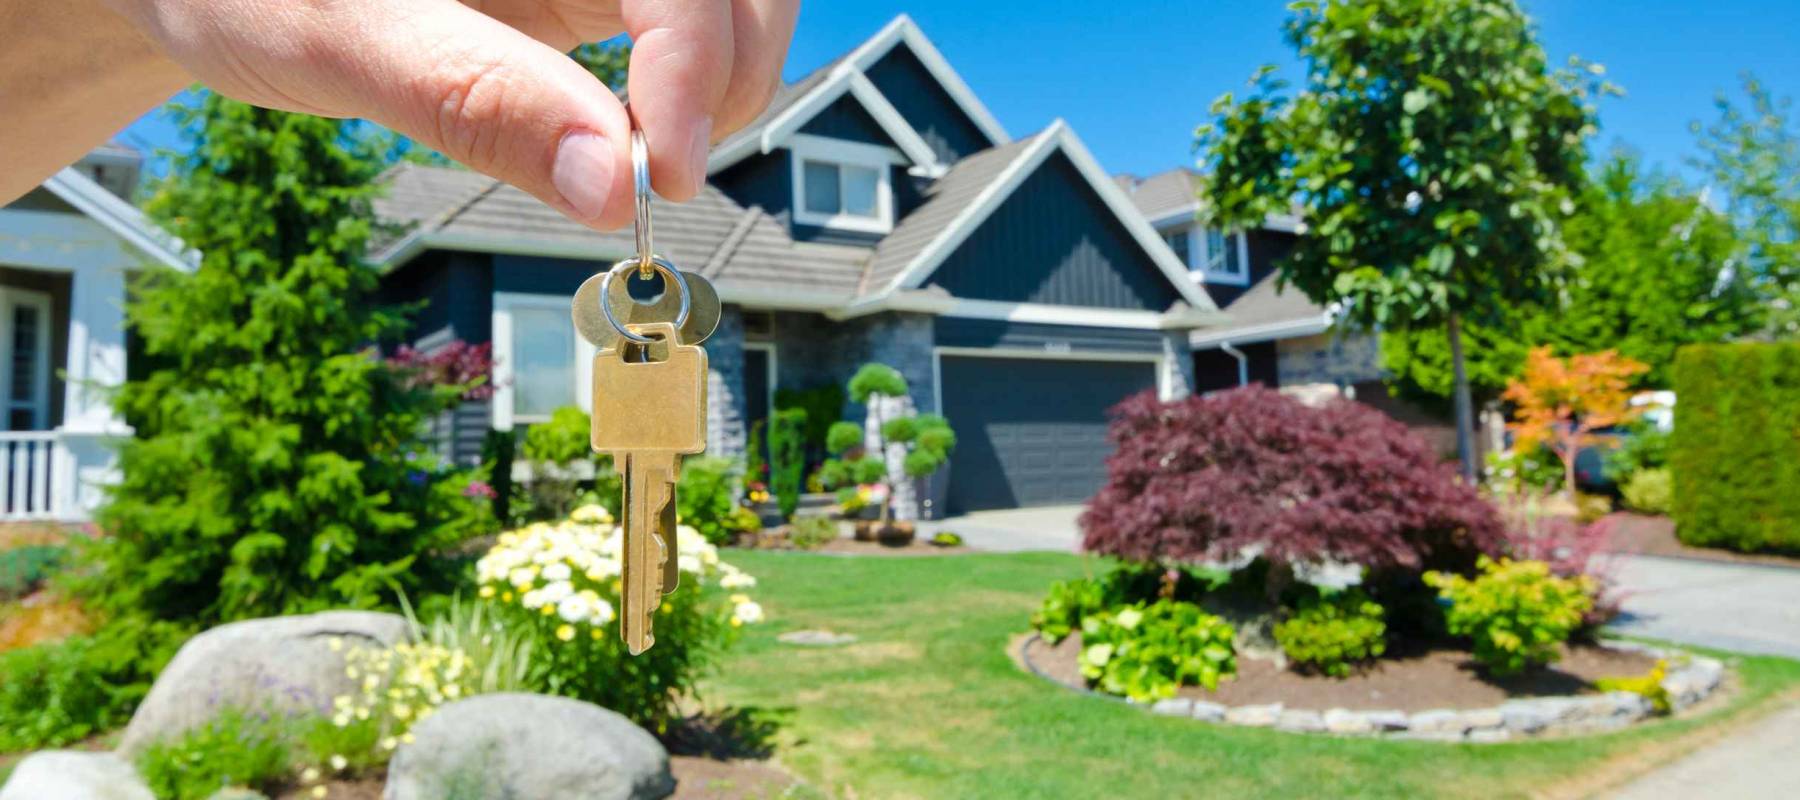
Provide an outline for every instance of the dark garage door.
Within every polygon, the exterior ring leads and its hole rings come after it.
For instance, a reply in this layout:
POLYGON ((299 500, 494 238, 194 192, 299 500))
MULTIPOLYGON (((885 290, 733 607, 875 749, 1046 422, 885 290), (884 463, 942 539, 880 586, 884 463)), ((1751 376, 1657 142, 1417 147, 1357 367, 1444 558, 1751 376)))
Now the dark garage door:
POLYGON ((1081 502, 1089 500, 1104 480, 1104 458, 1112 451, 1106 439, 1106 410, 1128 395, 1156 385, 1153 363, 999 358, 942 355, 940 363, 942 410, 959 435, 948 478, 947 510, 952 514, 975 510, 1081 502))

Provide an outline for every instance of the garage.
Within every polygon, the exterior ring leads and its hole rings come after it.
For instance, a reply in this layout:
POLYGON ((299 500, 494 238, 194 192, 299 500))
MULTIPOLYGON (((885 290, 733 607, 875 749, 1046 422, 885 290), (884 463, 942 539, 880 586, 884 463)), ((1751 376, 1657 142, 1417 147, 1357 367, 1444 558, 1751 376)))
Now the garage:
POLYGON ((1104 481, 1104 460, 1112 449, 1106 438, 1107 409, 1131 394, 1157 386, 1154 360, 1086 360, 1079 358, 1024 358, 939 354, 939 371, 942 411, 958 433, 958 445, 951 458, 946 503, 950 514, 989 509, 1085 502, 1104 481))

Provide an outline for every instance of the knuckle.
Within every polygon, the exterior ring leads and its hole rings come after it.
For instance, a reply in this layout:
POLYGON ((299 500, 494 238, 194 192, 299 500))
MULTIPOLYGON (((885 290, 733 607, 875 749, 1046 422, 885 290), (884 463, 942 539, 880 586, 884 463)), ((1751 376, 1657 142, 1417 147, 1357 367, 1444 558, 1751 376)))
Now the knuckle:
POLYGON ((728 106, 728 111, 721 121, 727 130, 716 132, 720 136, 741 128, 757 118, 769 106, 779 86, 779 74, 771 73, 747 79, 740 91, 734 91, 728 106))
POLYGON ((512 112, 512 74, 505 65, 491 62, 471 62, 444 67, 434 81, 431 129, 435 132, 440 151, 456 160, 481 167, 499 168, 503 156, 500 131, 508 129, 507 118, 512 112))

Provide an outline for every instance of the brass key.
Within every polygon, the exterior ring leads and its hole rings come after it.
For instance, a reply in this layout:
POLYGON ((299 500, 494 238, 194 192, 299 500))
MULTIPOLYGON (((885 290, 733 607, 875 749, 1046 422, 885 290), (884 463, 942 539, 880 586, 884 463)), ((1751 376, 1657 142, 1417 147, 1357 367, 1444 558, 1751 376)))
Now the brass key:
POLYGON ((652 622, 662 594, 674 591, 679 579, 674 499, 681 455, 703 452, 706 441, 707 356, 701 347, 680 343, 673 322, 630 325, 631 332, 655 340, 647 345, 621 339, 616 346, 599 352, 593 362, 594 412, 591 443, 595 451, 611 453, 624 481, 621 635, 633 656, 653 645, 652 622))

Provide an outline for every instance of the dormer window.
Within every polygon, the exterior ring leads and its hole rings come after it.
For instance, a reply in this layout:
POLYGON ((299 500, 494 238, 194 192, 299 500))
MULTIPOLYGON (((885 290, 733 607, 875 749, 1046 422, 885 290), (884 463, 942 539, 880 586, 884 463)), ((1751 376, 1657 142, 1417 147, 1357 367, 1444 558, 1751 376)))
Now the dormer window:
POLYGON ((797 134, 791 141, 792 149, 795 222, 857 232, 885 234, 892 229, 892 209, 891 166, 907 162, 893 148, 797 134))
POLYGON ((1179 228, 1163 230, 1161 236, 1180 260, 1187 265, 1196 280, 1209 283, 1244 286, 1249 284, 1247 240, 1241 231, 1228 233, 1216 228, 1205 228, 1190 224, 1179 228))

